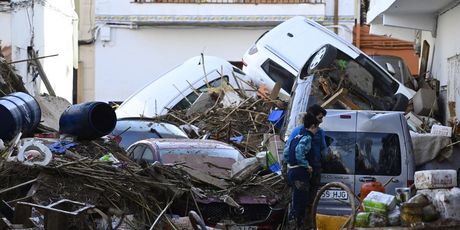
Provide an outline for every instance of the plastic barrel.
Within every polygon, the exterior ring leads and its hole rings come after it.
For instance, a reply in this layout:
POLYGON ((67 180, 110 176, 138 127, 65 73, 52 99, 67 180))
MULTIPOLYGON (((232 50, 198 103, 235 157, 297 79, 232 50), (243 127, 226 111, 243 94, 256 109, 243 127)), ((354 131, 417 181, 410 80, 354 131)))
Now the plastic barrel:
POLYGON ((0 98, 0 138, 6 140, 10 140, 20 132, 21 132, 25 135, 32 133, 35 130, 39 123, 41 118, 41 112, 40 107, 36 100, 30 95, 25 93, 17 92, 0 98))
POLYGON ((59 121, 60 133, 73 135, 78 137, 80 139, 94 139, 111 133, 115 127, 116 123, 116 115, 114 110, 107 103, 101 102, 88 102, 86 103, 72 105, 65 110, 61 116, 59 121))

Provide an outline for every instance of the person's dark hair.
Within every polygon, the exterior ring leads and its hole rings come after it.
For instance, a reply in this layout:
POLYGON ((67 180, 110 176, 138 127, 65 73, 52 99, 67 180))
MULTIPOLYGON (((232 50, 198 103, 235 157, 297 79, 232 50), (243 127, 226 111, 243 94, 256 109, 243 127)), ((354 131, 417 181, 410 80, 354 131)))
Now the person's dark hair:
POLYGON ((318 104, 314 104, 308 108, 307 112, 315 116, 318 116, 319 114, 323 114, 325 117, 327 113, 327 111, 319 105, 318 104))
POLYGON ((320 123, 317 118, 313 114, 309 113, 307 113, 303 118, 303 123, 305 128, 308 129, 313 125, 318 126, 320 123))

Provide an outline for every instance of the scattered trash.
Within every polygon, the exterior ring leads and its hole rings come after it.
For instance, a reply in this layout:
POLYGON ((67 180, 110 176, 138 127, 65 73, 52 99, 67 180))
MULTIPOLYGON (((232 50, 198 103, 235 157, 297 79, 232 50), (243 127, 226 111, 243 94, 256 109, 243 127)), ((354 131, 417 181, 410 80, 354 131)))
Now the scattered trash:
POLYGON ((18 161, 21 162, 26 165, 40 165, 45 166, 49 164, 51 160, 53 155, 49 148, 41 142, 33 139, 29 141, 28 141, 19 149, 17 157, 18 161))
POLYGON ((71 148, 75 146, 76 144, 76 143, 69 141, 62 140, 58 141, 49 145, 48 146, 50 150, 54 153, 59 154, 64 154, 66 150, 71 148))

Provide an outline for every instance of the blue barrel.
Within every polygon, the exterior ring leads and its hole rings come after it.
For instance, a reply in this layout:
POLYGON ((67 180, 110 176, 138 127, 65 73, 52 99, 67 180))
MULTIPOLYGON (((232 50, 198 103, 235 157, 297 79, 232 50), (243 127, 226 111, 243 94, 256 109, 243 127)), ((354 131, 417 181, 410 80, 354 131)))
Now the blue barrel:
POLYGON ((70 106, 62 114, 59 121, 60 129, 60 133, 73 135, 78 137, 80 139, 94 139, 111 133, 115 127, 116 123, 116 115, 111 106, 103 102, 88 102, 70 106))
POLYGON ((25 93, 20 92, 16 92, 0 98, 0 139, 7 140, 7 141, 13 139, 20 131, 25 135, 31 134, 37 127, 40 122, 41 118, 41 112, 40 107, 36 100, 30 95, 25 93))

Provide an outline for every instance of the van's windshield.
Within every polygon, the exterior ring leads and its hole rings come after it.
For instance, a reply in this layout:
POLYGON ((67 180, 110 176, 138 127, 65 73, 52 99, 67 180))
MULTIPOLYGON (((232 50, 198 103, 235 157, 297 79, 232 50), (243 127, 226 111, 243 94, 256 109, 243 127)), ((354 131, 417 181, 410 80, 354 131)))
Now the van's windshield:
POLYGON ((336 132, 326 131, 326 136, 332 141, 330 146, 331 150, 330 154, 323 155, 323 173, 338 174, 378 175, 391 176, 397 176, 401 174, 401 150, 398 135, 394 133, 381 133, 359 132, 336 132))

